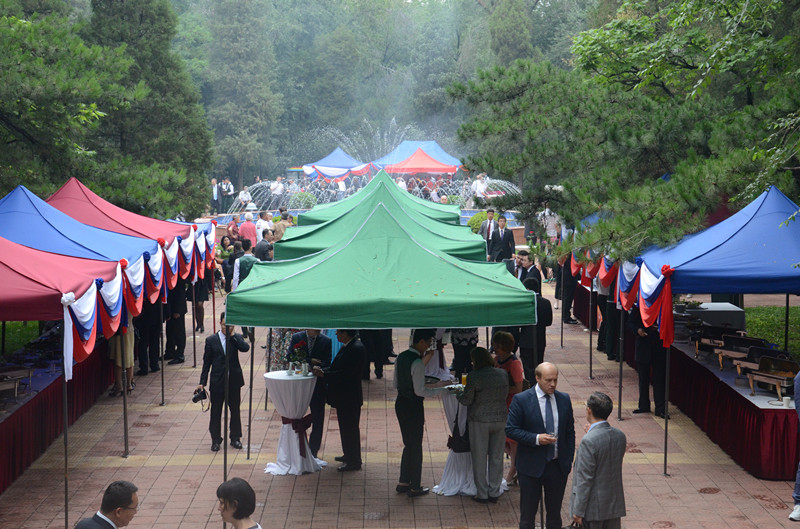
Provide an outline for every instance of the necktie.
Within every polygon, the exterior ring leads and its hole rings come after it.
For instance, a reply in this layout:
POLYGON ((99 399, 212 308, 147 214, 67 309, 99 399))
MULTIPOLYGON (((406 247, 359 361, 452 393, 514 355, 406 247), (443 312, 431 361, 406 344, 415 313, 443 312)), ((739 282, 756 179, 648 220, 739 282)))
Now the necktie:
POLYGON ((499 235, 501 239, 502 242, 504 230, 500 230, 499 235))
MULTIPOLYGON (((555 434, 554 417, 551 400, 551 395, 547 394, 545 396, 545 425, 546 433, 551 434, 555 434)), ((546 461, 550 461, 554 459, 555 455, 555 444, 547 445, 546 461)))
POLYGON ((313 349, 316 337, 309 337, 308 354, 310 358, 311 354, 311 353, 313 349))
POLYGON ((491 239, 491 237, 493 229, 493 224, 491 220, 489 221, 488 232, 488 238, 491 239))

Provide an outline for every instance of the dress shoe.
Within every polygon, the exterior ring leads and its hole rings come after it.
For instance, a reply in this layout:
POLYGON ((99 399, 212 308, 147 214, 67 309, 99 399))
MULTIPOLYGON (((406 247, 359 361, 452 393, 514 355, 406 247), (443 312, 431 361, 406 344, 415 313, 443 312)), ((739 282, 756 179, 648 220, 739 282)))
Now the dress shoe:
POLYGON ((398 484, 396 487, 396 492, 401 493, 406 493, 410 491, 410 485, 406 485, 398 484))
POLYGON ((794 521, 800 521, 800 505, 795 505, 790 515, 789 516, 789 520, 794 521))
POLYGON ((180 364, 184 363, 184 359, 182 358, 174 358, 167 363, 170 365, 180 364))
POLYGON ((409 489, 407 492, 408 498, 412 498, 428 494, 431 490, 427 487, 422 487, 418 489, 409 489))
POLYGON ((563 321, 566 324, 574 325, 579 323, 578 320, 574 319, 575 318, 571 318, 563 321))
POLYGON ((215 442, 213 442, 211 446, 211 450, 215 452, 219 451, 220 449, 220 444, 215 442))
POLYGON ((150 371, 154 373, 160 371, 160 367, 157 365, 155 366, 151 366, 150 371))
POLYGON ((336 471, 341 472, 356 471, 361 470, 361 465, 356 465, 348 463, 345 463, 336 469, 338 470, 336 471))
POLYGON ((641 414, 650 413, 650 410, 648 409, 636 409, 631 412, 634 414, 641 414))
POLYGON ((383 373, 377 374, 376 372, 376 378, 378 379, 382 379, 383 377, 383 373))
POLYGON ((664 419, 669 417, 668 415, 663 412, 656 412, 655 415, 660 418, 664 419))
POLYGON ((136 376, 146 376, 148 373, 148 371, 144 370, 139 370, 136 372, 136 376))
POLYGON ((498 497, 495 497, 489 496, 488 499, 489 502, 494 504, 498 502, 498 497))
POLYGON ((388 355, 390 357, 394 357, 392 358, 399 356, 396 353, 392 352, 391 351, 388 355))
POLYGON ((483 504, 486 504, 490 501, 486 498, 480 498, 476 496, 475 496, 471 498, 473 499, 473 501, 483 504))
POLYGON ((231 446, 236 449, 241 449, 244 447, 243 446, 240 440, 236 439, 231 441, 231 446))
POLYGON ((335 456, 335 461, 340 462, 345 462, 346 460, 344 456, 335 456))

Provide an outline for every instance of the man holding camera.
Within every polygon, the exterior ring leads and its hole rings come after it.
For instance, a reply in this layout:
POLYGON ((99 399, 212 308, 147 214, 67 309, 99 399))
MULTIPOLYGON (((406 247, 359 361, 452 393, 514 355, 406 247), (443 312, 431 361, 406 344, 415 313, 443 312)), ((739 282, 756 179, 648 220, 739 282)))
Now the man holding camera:
MULTIPOLYGON (((225 382, 226 350, 244 352, 249 351, 249 347, 242 335, 234 333, 234 327, 225 324, 225 312, 220 313, 220 332, 206 338, 200 384, 194 393, 203 392, 211 371, 210 396, 211 403, 210 414, 209 431, 212 441, 211 451, 219 451, 223 439, 221 433, 221 420, 223 405, 225 401, 225 382), (228 350, 227 340, 232 341, 228 350)), ((233 354, 228 361, 228 371, 229 377, 227 403, 230 415, 230 432, 231 446, 237 449, 241 449, 242 428, 240 414, 240 389, 244 384, 244 379, 238 355, 233 354)))

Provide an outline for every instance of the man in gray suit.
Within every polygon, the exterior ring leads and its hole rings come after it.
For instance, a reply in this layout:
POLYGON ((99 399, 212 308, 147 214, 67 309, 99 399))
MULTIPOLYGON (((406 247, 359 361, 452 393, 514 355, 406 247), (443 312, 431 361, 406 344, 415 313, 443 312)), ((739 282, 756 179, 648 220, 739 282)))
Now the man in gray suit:
POLYGON ((588 398, 586 411, 589 427, 579 446, 575 460, 571 503, 570 510, 574 523, 588 529, 619 529, 621 525, 621 517, 626 515, 625 503, 622 479, 622 463, 626 448, 626 437, 624 433, 610 425, 607 420, 614 406, 609 396, 597 391, 588 398))

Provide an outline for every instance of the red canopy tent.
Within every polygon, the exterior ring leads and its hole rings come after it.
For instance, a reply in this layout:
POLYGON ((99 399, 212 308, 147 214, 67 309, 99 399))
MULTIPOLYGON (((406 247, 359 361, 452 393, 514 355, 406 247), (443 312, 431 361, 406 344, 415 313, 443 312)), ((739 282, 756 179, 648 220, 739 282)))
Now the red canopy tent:
POLYGON ((407 174, 430 173, 434 174, 453 173, 457 172, 458 166, 445 164, 436 160, 419 148, 409 158, 398 163, 385 166, 384 169, 388 174, 407 174))
MULTIPOLYGON (((184 258, 179 260, 181 278, 187 278, 194 264, 204 263, 206 266, 197 266, 197 276, 204 278, 204 268, 210 267, 213 262, 214 233, 212 228, 206 237, 196 232, 198 226, 155 219, 134 213, 114 205, 98 196, 74 177, 68 181, 45 202, 73 218, 85 224, 117 233, 151 239, 163 239, 167 256, 172 268, 176 252, 170 252, 167 247, 172 247, 176 236, 187 242, 191 237, 195 239, 193 247, 183 247, 184 258)), ((170 289, 175 285, 176 278, 168 277, 170 289)))
POLYGON ((98 278, 110 282, 116 277, 118 262, 93 260, 54 254, 32 249, 0 238, 0 281, 4 285, 0 299, 0 321, 20 321, 57 320, 63 318, 64 312, 61 301, 62 295, 71 292, 80 298, 98 278))

